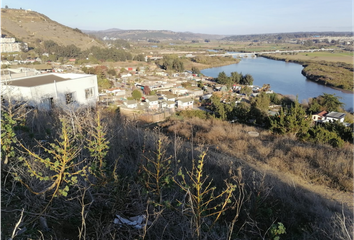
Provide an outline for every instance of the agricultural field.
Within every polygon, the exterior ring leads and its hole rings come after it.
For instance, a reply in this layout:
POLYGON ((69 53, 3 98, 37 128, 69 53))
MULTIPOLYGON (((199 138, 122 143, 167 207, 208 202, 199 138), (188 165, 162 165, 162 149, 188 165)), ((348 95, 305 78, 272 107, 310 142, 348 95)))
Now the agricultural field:
POLYGON ((319 61, 338 62, 342 62, 346 63, 353 64, 353 59, 354 55, 353 52, 332 52, 334 53, 328 52, 315 52, 311 53, 299 53, 295 55, 286 55, 286 58, 290 60, 312 61, 319 61))

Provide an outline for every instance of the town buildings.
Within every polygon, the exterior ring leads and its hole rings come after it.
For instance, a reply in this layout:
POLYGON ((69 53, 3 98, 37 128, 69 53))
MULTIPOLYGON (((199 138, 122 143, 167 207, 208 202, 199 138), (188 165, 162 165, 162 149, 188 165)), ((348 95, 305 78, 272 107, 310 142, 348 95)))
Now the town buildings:
POLYGON ((26 43, 22 43, 18 42, 15 41, 15 38, 0 38, 0 42, 1 50, 2 53, 16 52, 20 52, 22 47, 26 49, 28 48, 26 43))

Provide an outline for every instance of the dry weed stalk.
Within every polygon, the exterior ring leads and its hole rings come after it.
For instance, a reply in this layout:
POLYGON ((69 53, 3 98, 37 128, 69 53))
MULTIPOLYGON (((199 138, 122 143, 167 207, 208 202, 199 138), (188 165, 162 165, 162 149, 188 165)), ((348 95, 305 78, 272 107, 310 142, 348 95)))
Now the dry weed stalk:
POLYGON ((231 179, 234 183, 234 186, 236 186, 238 190, 238 194, 236 195, 235 193, 236 191, 232 193, 232 204, 231 208, 234 213, 234 217, 228 227, 228 231, 227 236, 228 236, 228 240, 232 240, 232 235, 235 224, 239 217, 242 208, 245 201, 247 201, 250 199, 246 199, 245 186, 244 181, 243 183, 242 170, 240 166, 237 170, 237 175, 231 172, 231 167, 230 169, 230 173, 231 179))
POLYGON ((228 205, 231 201, 232 194, 235 190, 236 186, 230 183, 227 183, 227 188, 217 195, 214 195, 216 187, 211 187, 212 180, 208 181, 208 176, 204 176, 203 168, 204 166, 204 159, 206 154, 205 152, 200 155, 199 160, 197 165, 193 162, 192 170, 190 171, 186 170, 187 179, 180 169, 178 174, 181 178, 181 180, 173 179, 176 184, 186 193, 187 201, 179 201, 179 204, 183 205, 182 212, 186 212, 190 217, 193 228, 196 233, 197 239, 201 239, 202 235, 201 228, 207 218, 213 216, 215 217, 213 223, 208 227, 210 231, 219 219, 222 213, 228 209, 228 205))
POLYGON ((155 154, 155 158, 151 158, 145 157, 147 161, 147 166, 142 165, 142 169, 143 168, 146 175, 145 185, 148 191, 150 191, 157 196, 159 200, 159 204, 162 204, 163 193, 162 192, 165 187, 170 184, 172 171, 170 167, 172 156, 168 157, 165 157, 166 150, 163 150, 162 144, 162 140, 158 138, 157 144, 157 148, 155 154))
POLYGON ((66 120, 63 117, 62 122, 61 136, 60 137, 61 141, 56 140, 56 143, 49 143, 50 147, 48 148, 39 143, 40 148, 46 152, 48 157, 46 157, 44 153, 40 155, 29 149, 20 142, 20 145, 26 152, 29 156, 33 158, 34 162, 45 166, 45 169, 50 171, 40 171, 34 168, 32 163, 26 157, 22 157, 21 159, 30 174, 41 181, 46 182, 50 181, 50 185, 44 189, 38 192, 34 190, 21 180, 20 176, 17 175, 15 179, 22 183, 33 193, 37 195, 44 194, 53 190, 52 197, 42 212, 44 212, 52 201, 54 197, 61 196, 67 196, 69 189, 69 187, 78 183, 78 176, 85 176, 87 171, 87 166, 82 166, 83 161, 79 162, 74 162, 82 148, 81 146, 77 144, 76 139, 71 133, 71 129, 68 125, 66 120))
POLYGON ((94 202, 92 201, 89 203, 85 204, 85 194, 88 189, 83 189, 83 194, 82 192, 81 199, 79 200, 81 207, 81 227, 79 230, 79 239, 86 239, 87 230, 86 217, 87 219, 88 210, 86 210, 86 207, 91 205, 94 202))
MULTIPOLYGON (((24 211, 24 207, 21 212, 20 218, 19 219, 14 228, 10 239, 8 240, 10 240, 14 239, 17 235, 21 234, 23 231, 22 232, 20 228, 19 230, 19 227, 22 221, 24 211)), ((25 228, 24 228, 25 230, 27 229, 25 228)))
POLYGON ((105 158, 108 153, 109 146, 109 142, 106 138, 106 130, 101 121, 101 117, 98 111, 94 123, 91 124, 91 129, 89 132, 89 136, 86 141, 87 141, 87 146, 86 148, 90 151, 90 155, 93 159, 90 169, 92 174, 97 178, 104 182, 106 181, 106 176, 105 169, 106 165, 105 158))

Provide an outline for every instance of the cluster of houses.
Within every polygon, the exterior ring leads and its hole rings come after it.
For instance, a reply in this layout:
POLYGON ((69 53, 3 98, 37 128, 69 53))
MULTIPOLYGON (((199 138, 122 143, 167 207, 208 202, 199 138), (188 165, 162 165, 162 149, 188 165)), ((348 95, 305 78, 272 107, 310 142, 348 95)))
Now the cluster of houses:
POLYGON ((128 100, 124 102, 124 104, 127 108, 132 109, 139 109, 147 111, 152 111, 167 110, 174 112, 176 110, 174 109, 180 110, 184 110, 193 109, 194 99, 192 98, 184 98, 176 99, 176 97, 172 95, 169 95, 159 94, 159 96, 152 96, 144 97, 142 101, 137 102, 136 100, 128 100))
MULTIPOLYGON (((94 107, 100 100, 101 95, 112 97, 117 100, 122 108, 141 110, 147 112, 157 112, 193 109, 195 99, 210 99, 214 91, 225 91, 225 86, 215 85, 211 91, 206 85, 203 89, 197 87, 197 81, 208 82, 208 79, 198 78, 187 73, 187 78, 166 79, 150 77, 145 77, 144 81, 135 84, 129 88, 125 85, 108 89, 103 93, 99 94, 96 75, 68 73, 54 73, 54 72, 42 74, 38 70, 32 69, 18 68, 20 69, 1 69, 1 89, 3 98, 10 97, 13 99, 27 103, 28 105, 42 109, 50 109, 54 106, 67 107, 76 107, 85 106, 94 107), (156 94, 152 95, 145 95, 139 100, 129 100, 132 89, 138 89, 142 92, 147 87, 156 94), (188 83, 187 86, 182 83, 188 83), (189 80, 191 76, 193 79, 189 80)), ((313 122, 320 123, 337 121, 345 124, 344 119, 345 113, 322 111, 312 115, 313 122)), ((252 86, 253 92, 261 90, 252 86)), ((243 99, 241 97, 235 104, 239 103, 243 99)), ((237 90, 237 85, 233 91, 237 90)), ((274 112, 270 111, 271 116, 274 112)))
POLYGON ((166 110, 170 111, 192 109, 194 103, 194 99, 204 95, 203 89, 197 87, 198 80, 202 82, 203 78, 198 78, 190 72, 177 73, 167 77, 167 73, 163 70, 157 71, 156 70, 146 73, 144 67, 139 67, 139 71, 134 71, 134 68, 126 68, 130 73, 120 74, 120 78, 113 81, 115 86, 114 88, 106 89, 100 95, 100 99, 102 102, 106 102, 110 99, 116 100, 120 106, 124 108, 148 111, 162 111, 166 110), (143 96, 139 101, 132 100, 128 100, 131 95, 131 91, 135 89, 140 90, 143 96), (143 94, 146 87, 150 91, 154 91, 154 95, 143 94), (140 82, 132 81, 133 77, 135 79, 140 78, 140 82), (185 82, 188 86, 184 86, 185 82))

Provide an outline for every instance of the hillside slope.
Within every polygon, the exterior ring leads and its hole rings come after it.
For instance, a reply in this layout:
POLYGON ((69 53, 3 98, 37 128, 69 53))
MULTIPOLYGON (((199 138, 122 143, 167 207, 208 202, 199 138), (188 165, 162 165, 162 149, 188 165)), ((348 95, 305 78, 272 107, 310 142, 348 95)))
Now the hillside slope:
POLYGON ((79 31, 63 25, 52 20, 46 16, 37 12, 33 11, 18 9, 1 9, 1 33, 7 37, 15 37, 18 41, 22 41, 28 43, 30 47, 35 45, 42 41, 52 40, 60 45, 68 45, 73 44, 83 50, 87 49, 93 46, 103 46, 102 44, 85 34, 79 31))
POLYGON ((100 31, 83 31, 89 33, 101 38, 106 37, 104 36, 124 39, 137 40, 146 40, 151 39, 163 41, 164 40, 200 40, 209 39, 213 40, 220 39, 226 36, 222 35, 217 35, 205 34, 186 32, 176 32, 165 30, 131 30, 111 29, 100 31))

